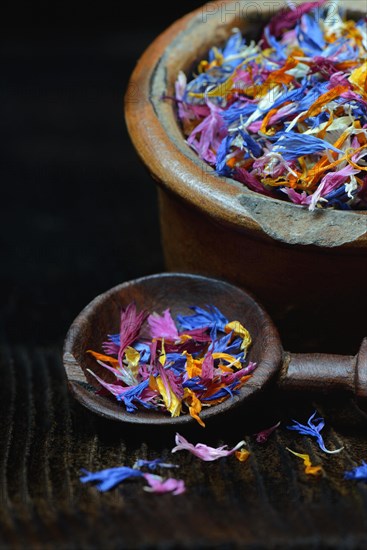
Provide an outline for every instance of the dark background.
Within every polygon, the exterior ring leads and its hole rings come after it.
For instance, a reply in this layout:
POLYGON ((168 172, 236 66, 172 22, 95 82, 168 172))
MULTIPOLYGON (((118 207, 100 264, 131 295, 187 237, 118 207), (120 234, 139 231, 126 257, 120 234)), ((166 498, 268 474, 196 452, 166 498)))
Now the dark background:
POLYGON ((0 286, 0 342, 40 345, 61 342, 71 321, 94 296, 125 280, 164 270, 160 241, 155 186, 136 156, 126 130, 123 114, 123 96, 136 61, 153 39, 177 18, 203 4, 199 1, 187 0, 182 3, 171 4, 168 12, 156 3, 127 5, 123 2, 105 2, 95 7, 91 5, 17 2, 2 19, 0 31, 2 69, 1 73, 0 100, 2 134, 1 151, 0 245, 1 249, 0 286))

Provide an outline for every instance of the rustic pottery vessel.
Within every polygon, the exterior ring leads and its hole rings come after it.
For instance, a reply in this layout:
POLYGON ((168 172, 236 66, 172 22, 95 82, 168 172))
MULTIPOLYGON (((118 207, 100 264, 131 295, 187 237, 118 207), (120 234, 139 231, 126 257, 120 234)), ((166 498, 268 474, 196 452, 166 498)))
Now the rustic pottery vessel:
MULTIPOLYGON (((266 2, 225 1, 208 3, 177 21, 155 40, 140 59, 133 73, 125 99, 125 111, 128 130, 138 154, 158 184, 162 239, 167 269, 175 271, 185 271, 224 278, 255 293, 277 322, 284 341, 294 328, 305 329, 310 340, 318 347, 326 334, 340 344, 338 351, 351 352, 365 333, 366 324, 367 296, 364 283, 367 273, 367 213, 324 210, 309 211, 303 207, 266 197, 248 190, 238 182, 219 176, 192 151, 185 141, 177 119, 174 102, 161 97, 174 95, 174 85, 179 69, 189 73, 196 61, 204 57, 211 46, 223 43, 234 27, 238 27, 251 39, 257 39, 265 22, 277 10, 286 7, 283 1, 266 2)), ((354 18, 364 16, 364 2, 357 1, 352 3, 355 13, 348 13, 354 18)), ((351 2, 341 2, 349 9, 351 2)))

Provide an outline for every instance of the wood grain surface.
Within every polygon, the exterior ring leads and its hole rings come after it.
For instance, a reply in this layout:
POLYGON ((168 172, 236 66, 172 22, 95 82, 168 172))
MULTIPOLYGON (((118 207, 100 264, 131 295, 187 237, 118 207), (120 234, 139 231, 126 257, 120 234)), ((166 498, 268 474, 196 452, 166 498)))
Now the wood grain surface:
POLYGON ((207 429, 185 427, 182 433, 191 441, 217 445, 221 443, 234 444, 244 437, 252 456, 244 464, 231 457, 211 463, 205 463, 186 453, 169 454, 174 442, 174 432, 168 428, 129 426, 99 418, 83 408, 69 396, 59 348, 30 349, 18 346, 2 347, 0 355, 2 378, 0 389, 1 422, 0 426, 1 548, 315 548, 363 548, 366 544, 367 489, 366 484, 343 480, 343 473, 366 459, 365 442, 366 420, 349 400, 344 398, 314 402, 309 396, 289 400, 280 394, 264 395, 260 402, 221 422, 210 424, 207 429), (100 494, 92 487, 79 483, 79 471, 82 466, 92 471, 123 464, 130 465, 138 458, 162 457, 180 464, 179 475, 187 483, 187 493, 181 496, 153 495, 144 492, 140 483, 128 482, 107 494, 100 494), (322 453, 312 440, 285 429, 292 417, 304 422, 316 407, 326 420, 325 439, 328 448, 345 447, 340 454, 333 456, 322 453), (313 464, 322 464, 325 473, 322 478, 306 477, 301 460, 286 451, 286 447, 310 454, 313 464), (265 445, 258 445, 251 434, 282 419, 282 426, 265 445))

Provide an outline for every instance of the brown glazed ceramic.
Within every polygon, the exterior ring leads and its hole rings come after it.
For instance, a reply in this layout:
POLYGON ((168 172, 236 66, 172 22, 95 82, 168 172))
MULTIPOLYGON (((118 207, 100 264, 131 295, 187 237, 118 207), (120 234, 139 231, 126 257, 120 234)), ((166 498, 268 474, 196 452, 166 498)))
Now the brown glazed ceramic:
MULTIPOLYGON (((315 338, 326 326, 338 341, 343 320, 348 319, 346 330, 360 339, 365 332, 365 312, 367 308, 367 292, 363 290, 367 273, 367 217, 365 212, 349 212, 329 210, 310 212, 303 207, 256 194, 235 181, 219 176, 192 151, 186 143, 176 118, 174 102, 161 97, 174 95, 174 83, 179 70, 189 72, 197 60, 203 57, 212 45, 222 43, 229 35, 233 27, 240 27, 249 38, 257 39, 262 26, 273 12, 285 6, 285 2, 262 0, 258 2, 225 0, 207 4, 177 21, 154 41, 139 61, 134 71, 125 99, 126 122, 133 143, 140 157, 158 184, 162 239, 167 268, 172 271, 186 271, 224 278, 255 293, 277 321, 298 312, 307 325, 308 335, 315 338)), ((365 2, 353 1, 354 17, 365 15, 365 2)), ((349 8, 352 3, 345 1, 345 6, 349 8)))
POLYGON ((203 409, 200 415, 204 421, 216 415, 225 413, 260 393, 278 373, 278 386, 285 390, 295 391, 304 390, 331 392, 337 390, 350 391, 363 405, 367 397, 367 338, 363 342, 359 353, 356 357, 321 354, 290 354, 283 351, 277 331, 268 315, 253 297, 239 288, 222 281, 186 274, 158 274, 124 283, 95 298, 79 315, 71 326, 65 340, 63 359, 70 390, 83 406, 104 417, 125 422, 143 424, 174 425, 195 422, 188 414, 174 418, 162 413, 143 410, 133 414, 125 412, 124 406, 112 398, 95 393, 102 388, 88 370, 92 370, 107 382, 114 382, 114 377, 94 360, 87 350, 101 351, 101 345, 107 334, 119 333, 120 311, 134 300, 138 308, 161 313, 169 307, 174 318, 179 314, 188 314, 190 305, 204 306, 211 304, 217 306, 228 319, 240 321, 249 331, 253 340, 248 356, 248 361, 255 361, 258 365, 251 377, 239 391, 238 395, 215 406, 203 409))

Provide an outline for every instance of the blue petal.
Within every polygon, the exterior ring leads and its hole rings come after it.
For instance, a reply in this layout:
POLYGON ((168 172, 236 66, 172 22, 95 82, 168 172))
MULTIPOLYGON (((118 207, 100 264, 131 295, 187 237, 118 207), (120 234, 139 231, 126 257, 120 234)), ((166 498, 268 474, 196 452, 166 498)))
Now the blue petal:
POLYGON ((306 14, 301 17, 302 22, 296 26, 296 31, 298 40, 301 47, 304 51, 306 55, 313 55, 315 56, 320 55, 325 46, 325 40, 324 42, 323 32, 318 24, 314 18, 310 14, 306 14))
POLYGON ((263 154, 263 150, 261 146, 247 133, 241 130, 240 132, 241 136, 243 139, 246 146, 251 152, 255 157, 259 157, 263 154))
POLYGON ((239 390, 234 389, 237 384, 238 386, 238 381, 234 382, 228 386, 222 388, 215 393, 209 397, 203 398, 202 401, 205 402, 214 400, 219 399, 225 397, 234 397, 234 395, 238 395, 239 391, 239 390))
POLYGON ((217 152, 216 163, 216 171, 218 175, 225 176, 229 176, 232 170, 227 166, 226 162, 226 158, 229 151, 230 146, 233 140, 233 136, 226 136, 222 141, 219 147, 217 152))
MULTIPOLYGON (((140 354, 140 361, 144 363, 148 362, 150 358, 150 349, 148 345, 144 343, 139 342, 135 342, 133 346, 140 354)), ((108 335, 108 340, 119 346, 120 344, 120 334, 115 334, 111 335, 108 335)))
POLYGON ((189 379, 182 384, 182 387, 186 387, 195 391, 205 391, 206 387, 202 384, 200 383, 200 379, 201 380, 199 376, 195 376, 195 377, 189 379))
POLYGON ((231 124, 237 121, 239 121, 241 116, 245 118, 249 116, 256 111, 257 105, 250 103, 246 103, 239 101, 234 103, 227 109, 221 113, 222 117, 227 124, 231 124))
POLYGON ((133 345, 134 349, 140 353, 140 362, 145 363, 149 362, 150 358, 150 348, 147 344, 140 342, 138 342, 133 345))
POLYGON ((209 328, 216 327, 216 330, 220 330, 224 332, 224 327, 229 322, 227 318, 214 306, 207 306, 209 311, 203 309, 197 306, 192 306, 190 309, 194 311, 193 315, 184 316, 180 315, 177 316, 177 321, 181 326, 183 330, 192 330, 200 328, 209 328))
POLYGON ((139 398, 143 390, 148 387, 149 383, 149 379, 148 379, 135 386, 132 386, 129 390, 122 394, 116 397, 118 401, 123 401, 125 405, 127 412, 132 413, 137 411, 137 406, 132 401, 136 401, 147 408, 152 408, 153 405, 146 403, 139 398))
POLYGON ((212 353, 219 352, 223 352, 227 349, 233 333, 230 333, 217 340, 213 340, 209 347, 209 351, 212 353))
POLYGON ((279 138, 276 142, 272 151, 281 153, 284 159, 288 161, 298 158, 300 156, 312 154, 325 151, 326 150, 332 150, 338 153, 342 154, 343 152, 324 140, 307 134, 300 134, 291 131, 289 132, 279 132, 277 136, 279 138))
POLYGON ((158 459, 150 460, 139 459, 134 463, 134 468, 141 469, 139 468, 145 467, 149 468, 151 470, 156 470, 158 466, 159 467, 166 468, 177 468, 178 466, 174 464, 166 463, 165 463, 163 459, 157 458, 158 459))
POLYGON ((264 34, 267 41, 271 48, 275 50, 277 55, 279 59, 281 59, 285 60, 287 56, 285 52, 285 46, 282 46, 277 40, 270 32, 268 25, 264 30, 264 34))
POLYGON ((131 478, 136 478, 144 476, 141 471, 127 467, 123 466, 121 467, 111 468, 92 473, 84 469, 81 470, 85 475, 80 478, 81 483, 85 483, 94 482, 98 490, 102 492, 107 491, 111 489, 126 479, 131 478))
MULTIPOLYGON (((238 32, 234 33, 228 40, 224 48, 222 53, 224 58, 226 58, 229 56, 235 55, 239 53, 242 48, 246 43, 246 41, 242 38, 242 34, 238 31, 238 32)), ((236 64, 238 64, 238 61, 236 61, 236 64)))
POLYGON ((362 480, 367 481, 367 463, 363 461, 361 465, 354 468, 350 471, 346 471, 344 475, 344 479, 351 479, 362 480))
POLYGON ((330 451, 326 448, 324 443, 323 438, 320 433, 323 428, 325 424, 324 420, 321 418, 316 418, 317 411, 315 411, 308 420, 307 425, 302 424, 297 421, 293 420, 294 424, 290 426, 287 426, 287 429, 298 431, 301 435, 308 435, 315 438, 320 448, 325 452, 329 454, 333 454, 342 450, 342 448, 336 450, 330 451))

